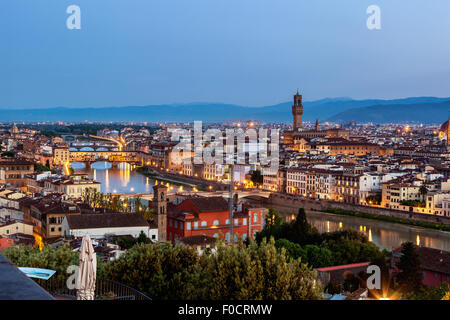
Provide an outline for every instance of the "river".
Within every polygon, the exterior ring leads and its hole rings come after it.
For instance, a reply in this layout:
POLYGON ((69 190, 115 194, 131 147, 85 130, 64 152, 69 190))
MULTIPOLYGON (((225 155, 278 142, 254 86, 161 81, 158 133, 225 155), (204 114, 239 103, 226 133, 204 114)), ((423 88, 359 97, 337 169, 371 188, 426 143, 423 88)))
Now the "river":
MULTIPOLYGON (((75 162, 70 164, 76 173, 84 173, 88 174, 90 178, 101 183, 101 193, 124 194, 147 193, 153 193, 153 186, 157 183, 161 183, 161 182, 145 176, 135 171, 129 163, 121 163, 116 167, 112 167, 110 163, 106 162, 97 162, 92 164, 91 168, 86 168, 84 164, 75 162)), ((190 188, 172 185, 168 184, 169 192, 186 191, 190 188)))
MULTIPOLYGON (((321 232, 328 232, 345 229, 352 229, 360 231, 366 234, 370 241, 384 249, 392 250, 392 247, 397 246, 406 241, 411 241, 417 244, 447 251, 450 251, 450 233, 434 230, 399 224, 356 217, 339 215, 320 212, 307 212, 308 220, 321 232)), ((71 165, 77 173, 87 173, 89 177, 101 183, 101 192, 117 194, 152 193, 156 181, 137 172, 132 168, 130 164, 123 163, 116 167, 112 167, 108 162, 96 162, 90 168, 86 168, 83 163, 72 163, 71 165)), ((171 186, 169 183, 170 192, 180 191, 180 186, 171 186)), ((184 187, 183 192, 188 190, 184 187)))
POLYGON ((450 232, 441 231, 388 222, 369 219, 350 216, 339 215, 328 213, 311 211, 307 213, 308 221, 321 232, 329 232, 346 229, 351 229, 360 231, 367 235, 368 239, 383 249, 392 250, 393 246, 397 246, 406 241, 410 241, 416 244, 441 250, 450 251, 450 232))

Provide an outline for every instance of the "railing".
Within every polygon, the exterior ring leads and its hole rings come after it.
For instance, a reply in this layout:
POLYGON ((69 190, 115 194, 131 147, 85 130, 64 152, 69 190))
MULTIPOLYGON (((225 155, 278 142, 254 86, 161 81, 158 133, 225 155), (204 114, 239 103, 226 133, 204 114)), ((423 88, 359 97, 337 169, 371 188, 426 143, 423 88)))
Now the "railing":
MULTIPOLYGON (((151 300, 151 298, 136 290, 130 287, 115 281, 104 279, 97 279, 95 289, 95 300, 151 300)), ((70 289, 66 279, 56 278, 51 278, 48 280, 34 279, 40 286, 56 298, 76 299, 77 289, 70 289)))

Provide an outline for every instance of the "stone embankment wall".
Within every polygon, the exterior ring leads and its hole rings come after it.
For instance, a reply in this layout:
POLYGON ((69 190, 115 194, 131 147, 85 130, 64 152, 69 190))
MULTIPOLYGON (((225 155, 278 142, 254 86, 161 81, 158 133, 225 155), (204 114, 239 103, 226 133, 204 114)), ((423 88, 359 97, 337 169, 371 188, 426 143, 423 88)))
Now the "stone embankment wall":
POLYGON ((304 208, 305 210, 324 211, 328 209, 338 209, 387 216, 404 219, 408 219, 426 222, 439 223, 450 225, 450 217, 439 216, 428 214, 424 214, 388 209, 376 207, 372 207, 352 204, 336 202, 324 200, 316 201, 318 200, 304 199, 298 198, 295 196, 283 194, 274 194, 276 193, 270 195, 265 204, 269 208, 271 207, 279 211, 279 213, 283 216, 297 213, 299 208, 304 208))

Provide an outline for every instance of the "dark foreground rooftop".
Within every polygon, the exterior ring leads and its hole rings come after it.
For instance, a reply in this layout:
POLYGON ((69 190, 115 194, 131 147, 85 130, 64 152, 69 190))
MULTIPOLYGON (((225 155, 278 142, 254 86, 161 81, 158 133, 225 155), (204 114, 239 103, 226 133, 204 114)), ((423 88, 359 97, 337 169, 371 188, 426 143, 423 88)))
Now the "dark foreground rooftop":
POLYGON ((53 300, 54 298, 37 284, 18 269, 15 265, 2 255, 0 253, 0 300, 53 300))

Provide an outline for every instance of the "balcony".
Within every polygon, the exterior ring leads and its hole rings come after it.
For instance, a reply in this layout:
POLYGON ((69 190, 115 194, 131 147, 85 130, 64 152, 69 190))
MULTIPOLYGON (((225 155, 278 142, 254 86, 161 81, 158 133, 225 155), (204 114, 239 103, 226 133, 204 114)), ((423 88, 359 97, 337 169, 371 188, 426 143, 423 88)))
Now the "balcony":
POLYGON ((55 298, 23 273, 13 264, 6 258, 0 254, 0 300, 53 300, 55 298))
MULTIPOLYGON (((65 279, 58 278, 54 276, 48 280, 34 279, 29 278, 12 263, 6 258, 0 254, 0 300, 76 300, 77 289, 69 289, 65 279)), ((123 284, 111 280, 103 279, 97 279, 95 291, 95 300, 151 300, 149 297, 138 291, 123 284)))

